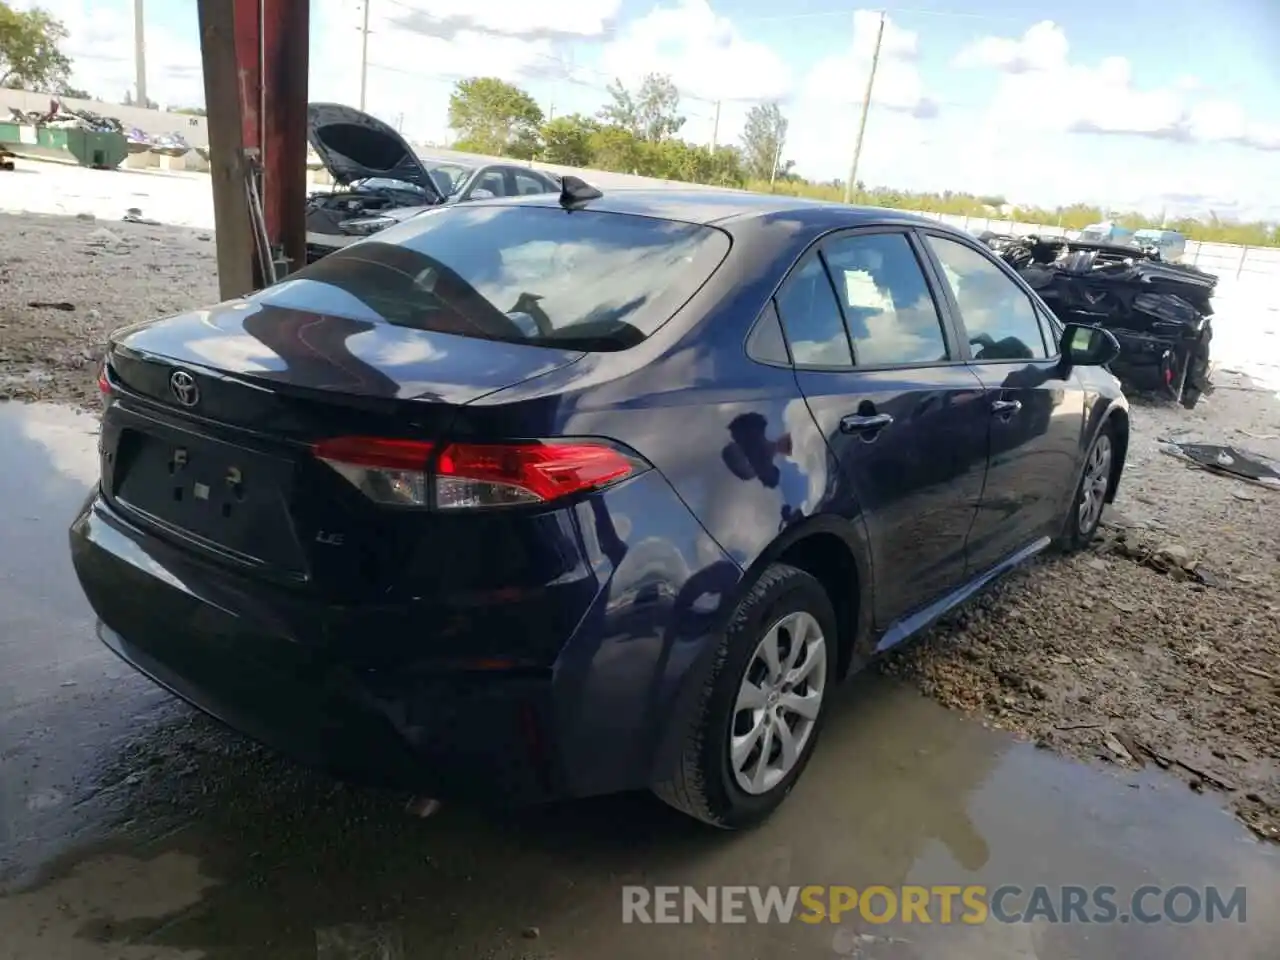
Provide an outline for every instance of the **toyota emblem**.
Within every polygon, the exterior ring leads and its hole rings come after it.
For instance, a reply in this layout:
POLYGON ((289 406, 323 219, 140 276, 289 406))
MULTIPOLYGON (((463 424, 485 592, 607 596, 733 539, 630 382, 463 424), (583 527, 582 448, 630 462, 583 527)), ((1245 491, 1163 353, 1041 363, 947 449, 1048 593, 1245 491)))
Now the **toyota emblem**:
POLYGON ((170 389, 178 403, 187 407, 194 407, 199 402, 199 390, 193 375, 185 370, 175 370, 169 378, 170 389))

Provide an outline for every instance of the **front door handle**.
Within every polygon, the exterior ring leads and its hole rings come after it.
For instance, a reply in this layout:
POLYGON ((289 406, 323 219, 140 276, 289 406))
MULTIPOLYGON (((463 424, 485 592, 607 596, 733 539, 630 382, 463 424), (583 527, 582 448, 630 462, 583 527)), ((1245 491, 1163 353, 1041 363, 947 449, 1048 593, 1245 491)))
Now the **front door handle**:
POLYGON ((840 423, 841 432, 848 434, 875 431, 889 425, 893 422, 893 417, 886 413, 868 415, 848 415, 841 418, 840 423))
POLYGON ((1021 401, 1015 400, 998 400, 992 403, 992 414, 999 415, 1009 416, 1020 411, 1022 407, 1021 401))

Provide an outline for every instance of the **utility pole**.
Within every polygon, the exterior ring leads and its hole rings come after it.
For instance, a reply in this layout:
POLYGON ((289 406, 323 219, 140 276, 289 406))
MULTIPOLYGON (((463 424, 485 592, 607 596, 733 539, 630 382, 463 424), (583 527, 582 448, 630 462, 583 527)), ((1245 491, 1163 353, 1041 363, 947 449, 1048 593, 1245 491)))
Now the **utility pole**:
POLYGON ((780 157, 783 144, 783 138, 780 134, 776 136, 776 144, 771 168, 770 181, 770 187, 772 192, 774 186, 777 172, 780 161, 780 157))
POLYGON ((368 44, 371 0, 363 0, 363 13, 361 59, 361 77, 360 86, 359 109, 363 112, 366 107, 367 73, 368 63, 368 44))
POLYGON ((715 111, 710 149, 710 153, 714 155, 718 142, 718 132, 720 120, 722 102, 717 100, 715 106, 715 111))
POLYGON ((870 108, 874 84, 886 21, 886 13, 882 10, 879 15, 879 21, 871 65, 863 101, 861 117, 852 160, 850 174, 844 190, 844 203, 851 203, 857 179, 857 174, 864 138, 868 114, 870 108))
POLYGON ((149 105, 146 82, 145 41, 145 23, 144 0, 134 0, 135 51, 136 89, 136 95, 138 106, 145 108, 149 105))

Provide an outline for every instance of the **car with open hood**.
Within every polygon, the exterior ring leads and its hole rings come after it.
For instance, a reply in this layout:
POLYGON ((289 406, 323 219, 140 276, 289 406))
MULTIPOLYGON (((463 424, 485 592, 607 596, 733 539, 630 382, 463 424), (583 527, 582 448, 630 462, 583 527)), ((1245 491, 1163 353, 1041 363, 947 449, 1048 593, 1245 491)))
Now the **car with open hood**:
POLYGON ((420 157, 395 129, 377 118, 344 104, 314 103, 308 106, 308 136, 311 147, 334 181, 334 189, 310 194, 307 205, 307 258, 310 263, 344 246, 442 204, 510 196, 559 193, 559 177, 518 163, 488 162, 458 158, 420 157))

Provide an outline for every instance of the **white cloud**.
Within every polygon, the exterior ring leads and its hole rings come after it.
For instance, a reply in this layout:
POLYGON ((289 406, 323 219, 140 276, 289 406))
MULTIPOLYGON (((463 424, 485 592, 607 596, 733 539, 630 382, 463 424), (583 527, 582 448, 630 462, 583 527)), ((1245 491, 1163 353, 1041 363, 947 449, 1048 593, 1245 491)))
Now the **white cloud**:
POLYGON ((1062 30, 1051 21, 1042 21, 1029 28, 1021 38, 986 37, 962 49, 954 62, 960 67, 991 67, 1011 73, 1023 73, 1035 70, 1045 71, 1063 69, 1067 66, 1068 42, 1062 30))
MULTIPOLYGON (((132 0, 18 0, 15 6, 22 8, 42 7, 64 23, 70 33, 63 50, 73 61, 72 84, 103 100, 114 101, 135 90, 134 25, 132 0)), ((149 97, 165 105, 179 106, 203 104, 203 85, 195 6, 191 4, 191 30, 178 32, 164 25, 152 24, 148 26, 145 45, 149 97)))
MULTIPOLYGON (((793 110, 785 156, 796 159, 800 173, 820 179, 847 179, 860 115, 860 107, 870 69, 880 14, 867 10, 855 11, 847 49, 815 62, 804 79, 799 96, 793 110)), ((928 141, 930 120, 937 112, 937 103, 927 93, 915 61, 919 53, 919 36, 887 18, 872 96, 872 105, 858 178, 873 183, 883 182, 880 175, 895 157, 910 156, 928 141)))
MULTIPOLYGON (((804 82, 803 98, 823 104, 860 102, 871 67, 880 14, 866 10, 857 10, 853 16, 853 28, 849 48, 841 53, 821 59, 811 69, 804 82)), ((918 34, 900 27, 887 17, 871 102, 876 106, 921 117, 932 116, 937 110, 936 102, 926 96, 922 79, 914 62, 918 52, 918 34)))
MULTIPOLYGON (((406 134, 443 140, 449 87, 464 76, 491 75, 517 82, 563 70, 557 47, 562 42, 603 37, 618 14, 620 0, 544 0, 540 4, 509 0, 382 0, 371 7, 367 104, 370 111, 392 121, 403 117, 406 134)), ((65 49, 73 61, 72 83, 107 101, 117 100, 135 86, 133 0, 17 0, 21 7, 43 6, 64 22, 70 33, 65 49)), ((181 2, 163 8, 156 2, 147 7, 146 48, 149 97, 167 106, 197 105, 204 102, 196 3, 181 2), (171 22, 175 14, 186 22, 171 22)), ((349 0, 311 0, 310 99, 355 103, 359 99, 361 6, 349 0)))
POLYGON ((991 68, 1003 73, 989 112, 997 123, 1024 130, 1127 134, 1175 141, 1233 142, 1263 150, 1280 150, 1280 127, 1249 120, 1240 105, 1229 101, 1192 99, 1203 88, 1198 77, 1182 76, 1170 87, 1142 88, 1136 85, 1128 59, 1110 56, 1092 65, 1071 62, 1068 40, 1062 27, 1048 20, 1033 25, 1020 38, 984 37, 961 50, 954 62, 960 68, 991 68))
POLYGON ((528 0, 415 0, 412 4, 386 0, 393 9, 388 11, 390 18, 399 20, 409 28, 448 37, 453 31, 462 30, 528 38, 545 36, 594 37, 602 35, 619 12, 620 0, 543 0, 535 3, 528 0))
POLYGON ((667 73, 684 96, 710 101, 723 100, 752 101, 785 97, 791 86, 791 73, 776 52, 764 44, 744 39, 729 19, 716 13, 706 0, 678 0, 673 4, 656 7, 645 16, 627 24, 601 54, 601 66, 605 75, 617 77, 627 84, 635 84, 647 73, 667 73))

